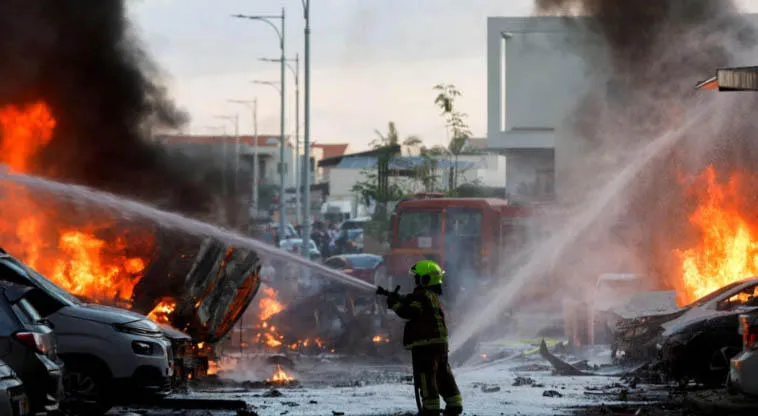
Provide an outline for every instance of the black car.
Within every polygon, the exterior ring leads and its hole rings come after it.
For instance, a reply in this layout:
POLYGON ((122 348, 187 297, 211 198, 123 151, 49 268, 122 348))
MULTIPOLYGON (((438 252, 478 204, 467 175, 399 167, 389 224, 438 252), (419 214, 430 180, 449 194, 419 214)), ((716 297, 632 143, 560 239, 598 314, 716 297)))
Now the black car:
POLYGON ((58 359, 53 331, 26 299, 26 296, 37 289, 0 282, 0 358, 12 368, 23 382, 31 407, 32 413, 57 411, 62 397, 62 364, 58 359))

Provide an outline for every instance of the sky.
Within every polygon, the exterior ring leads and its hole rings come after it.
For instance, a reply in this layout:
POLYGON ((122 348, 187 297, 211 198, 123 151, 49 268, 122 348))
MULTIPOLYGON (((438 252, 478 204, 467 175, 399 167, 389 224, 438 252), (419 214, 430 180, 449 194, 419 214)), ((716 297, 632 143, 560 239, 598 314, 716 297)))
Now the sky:
MULTIPOLYGON (((376 137, 375 129, 385 131, 388 121, 395 121, 401 136, 418 135, 429 146, 445 144, 446 136, 443 120, 434 104, 434 85, 440 83, 455 84, 463 94, 458 103, 459 109, 469 115, 468 122, 475 137, 486 136, 486 18, 490 16, 527 16, 533 13, 533 0, 311 0, 311 136, 314 143, 350 143, 350 151, 365 150, 376 137)), ((234 134, 234 123, 228 118, 238 115, 240 134, 252 134, 252 112, 246 105, 232 104, 229 100, 258 100, 258 134, 279 134, 280 111, 279 91, 270 85, 256 85, 252 81, 280 81, 279 66, 275 63, 260 62, 258 58, 278 58, 280 53, 277 35, 274 30, 263 22, 234 19, 231 14, 279 15, 284 7, 286 14, 286 52, 289 59, 303 53, 303 18, 301 0, 130 0, 129 5, 133 23, 147 50, 163 71, 164 81, 177 104, 189 112, 192 119, 185 132, 197 134, 234 134)), ((287 97, 286 134, 295 135, 294 76, 288 69, 286 87, 287 97)), ((744 8, 758 12, 758 0, 741 0, 744 8)), ((301 107, 300 136, 303 134, 301 107)), ((301 61, 301 91, 303 74, 301 61)))

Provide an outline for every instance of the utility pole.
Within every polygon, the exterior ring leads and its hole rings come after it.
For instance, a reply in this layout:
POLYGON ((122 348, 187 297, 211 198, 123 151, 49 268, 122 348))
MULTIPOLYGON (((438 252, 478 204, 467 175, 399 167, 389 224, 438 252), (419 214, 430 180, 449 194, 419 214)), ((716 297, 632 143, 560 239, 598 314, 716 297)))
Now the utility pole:
MULTIPOLYGON (((295 99, 296 103, 295 110, 295 173, 296 203, 296 219, 297 223, 302 224, 302 214, 301 207, 302 195, 301 191, 302 185, 301 171, 300 142, 300 63, 299 54, 296 54, 295 59, 287 59, 287 66, 293 74, 295 79, 295 99), (294 62, 294 69, 289 63, 294 62)), ((274 62, 279 63, 280 59, 259 58, 264 62, 274 62)))
POLYGON ((286 105, 285 101, 286 67, 286 17, 284 8, 282 8, 281 15, 263 16, 254 16, 237 14, 232 16, 236 18, 261 21, 267 24, 275 30, 279 38, 281 63, 280 74, 281 79, 280 92, 281 97, 280 120, 280 167, 279 165, 280 179, 279 218, 279 233, 280 237, 286 237, 286 178, 287 168, 285 155, 286 151, 285 126, 286 105), (280 20, 280 27, 277 27, 271 20, 280 20))
MULTIPOLYGON (((249 216, 251 221, 257 217, 258 207, 258 179, 259 174, 257 166, 258 164, 258 144, 257 121, 257 97, 252 100, 226 100, 229 102, 246 106, 251 111, 253 123, 253 140, 252 183, 252 191, 251 204, 249 208, 249 216)), ((236 171, 239 172, 240 154, 239 146, 240 146, 238 139, 238 155, 237 159, 238 165, 236 171)))
MULTIPOLYGON (((304 148, 303 153, 303 180, 301 181, 303 188, 303 201, 304 205, 303 214, 303 241, 310 241, 311 226, 310 222, 311 210, 310 183, 311 183, 310 166, 310 127, 311 129, 310 120, 310 74, 311 70, 310 51, 310 38, 311 34, 310 21, 310 0, 301 0, 303 8, 305 24, 304 33, 304 71, 305 75, 304 92, 304 135, 303 144, 304 148)), ((305 258, 309 256, 309 243, 302 244, 302 254, 305 258)))
POLYGON ((233 188, 234 190, 235 206, 239 195, 239 179, 240 157, 240 142, 239 119, 239 114, 235 113, 234 119, 235 127, 235 158, 234 167, 235 171, 234 176, 234 184, 233 188))
POLYGON ((281 106, 280 129, 281 140, 280 149, 280 201, 279 234, 281 239, 285 239, 287 234, 286 208, 286 175, 287 171, 286 158, 285 118, 286 110, 285 100, 286 80, 286 62, 285 39, 285 11, 282 7, 281 18, 281 36, 280 40, 281 58, 280 72, 281 84, 281 98, 280 102, 281 106))
MULTIPOLYGON (((228 145, 229 137, 226 131, 226 127, 224 127, 223 146, 223 193, 225 197, 229 197, 228 180, 227 174, 228 158, 228 145)), ((233 116, 223 115, 216 115, 215 118, 224 120, 235 123, 235 128, 237 128, 238 122, 238 115, 233 116)), ((234 135, 238 137, 238 133, 236 130, 234 135)), ((234 189, 236 193, 236 186, 234 189)))
POLYGON ((255 97, 253 107, 253 130, 254 135, 253 142, 253 161, 252 165, 253 173, 252 196, 252 207, 255 218, 257 218, 259 209, 259 183, 258 152, 258 143, 259 139, 258 132, 258 126, 257 99, 255 97))

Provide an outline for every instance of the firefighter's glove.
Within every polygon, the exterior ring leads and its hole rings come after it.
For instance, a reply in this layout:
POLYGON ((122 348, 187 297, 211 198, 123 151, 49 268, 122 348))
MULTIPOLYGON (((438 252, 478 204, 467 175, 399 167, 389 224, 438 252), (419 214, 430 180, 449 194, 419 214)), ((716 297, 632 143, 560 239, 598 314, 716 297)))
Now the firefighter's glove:
POLYGON ((388 309, 392 309, 399 300, 399 296, 397 293, 391 292, 387 295, 387 305, 388 309))

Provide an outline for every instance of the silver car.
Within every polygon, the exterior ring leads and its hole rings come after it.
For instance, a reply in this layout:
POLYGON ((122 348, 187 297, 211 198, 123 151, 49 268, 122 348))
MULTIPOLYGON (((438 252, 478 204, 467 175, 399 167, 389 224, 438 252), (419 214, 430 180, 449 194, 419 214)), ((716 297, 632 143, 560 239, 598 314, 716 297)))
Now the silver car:
POLYGON ((745 314, 739 316, 739 331, 742 336, 743 342, 743 351, 730 360, 730 371, 728 383, 730 389, 737 390, 747 395, 758 396, 758 311, 753 313, 745 314))
POLYGON ((22 416, 26 416, 30 414, 30 405, 24 390, 23 384, 12 369, 2 361, 0 361, 0 415, 22 416))

